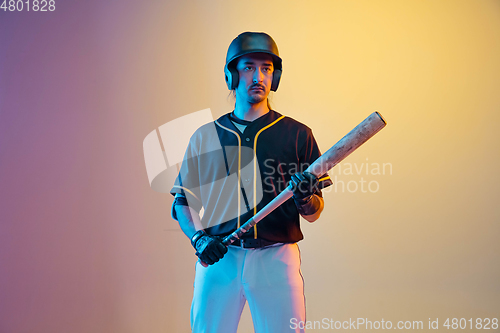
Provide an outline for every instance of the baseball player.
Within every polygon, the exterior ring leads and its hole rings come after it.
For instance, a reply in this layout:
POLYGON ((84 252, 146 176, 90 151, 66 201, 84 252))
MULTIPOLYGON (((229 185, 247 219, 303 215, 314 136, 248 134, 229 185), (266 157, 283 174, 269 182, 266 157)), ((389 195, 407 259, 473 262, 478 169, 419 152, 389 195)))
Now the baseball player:
POLYGON ((304 284, 300 269, 300 255, 297 243, 303 239, 299 215, 311 223, 317 220, 324 206, 321 189, 331 184, 328 173, 318 178, 304 170, 321 155, 311 130, 305 125, 270 108, 268 101, 269 92, 277 90, 282 72, 282 60, 279 56, 277 45, 271 37, 265 33, 245 32, 236 37, 229 46, 224 69, 228 88, 235 94, 235 110, 222 116, 214 122, 200 127, 191 137, 181 169, 171 192, 175 197, 171 213, 191 242, 199 258, 210 266, 204 267, 197 262, 191 311, 191 328, 193 332, 236 333, 243 306, 248 301, 256 333, 304 331, 291 329, 291 319, 305 321, 304 284), (292 187, 294 199, 287 201, 263 219, 240 239, 227 247, 220 241, 235 230, 279 194, 287 185, 292 187), (199 213, 202 207, 204 211, 201 220, 199 213))

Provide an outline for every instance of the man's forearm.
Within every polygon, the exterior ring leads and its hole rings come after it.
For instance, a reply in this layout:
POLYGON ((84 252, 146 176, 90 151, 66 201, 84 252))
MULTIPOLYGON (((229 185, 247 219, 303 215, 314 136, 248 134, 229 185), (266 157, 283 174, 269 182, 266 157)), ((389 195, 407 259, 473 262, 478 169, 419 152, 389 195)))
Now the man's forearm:
POLYGON ((179 225, 186 236, 191 239, 197 230, 203 229, 201 223, 198 213, 193 209, 188 206, 182 205, 175 205, 174 207, 179 225))
POLYGON ((324 207, 324 202, 323 198, 315 194, 314 194, 309 201, 302 205, 297 205, 298 210, 301 216, 309 222, 313 222, 317 220, 319 217, 324 207))

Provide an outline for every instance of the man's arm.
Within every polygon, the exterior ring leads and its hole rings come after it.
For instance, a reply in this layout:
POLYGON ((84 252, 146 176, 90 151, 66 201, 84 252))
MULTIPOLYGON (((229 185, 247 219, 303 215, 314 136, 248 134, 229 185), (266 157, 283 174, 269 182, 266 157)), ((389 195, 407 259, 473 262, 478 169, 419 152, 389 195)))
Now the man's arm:
POLYGON ((324 201, 322 197, 315 193, 318 193, 318 179, 312 174, 308 172, 304 172, 302 173, 296 173, 292 178, 290 182, 292 186, 293 195, 293 199, 300 215, 309 222, 313 222, 318 219, 324 207, 324 201))
POLYGON ((206 234, 202 227, 198 212, 189 206, 186 199, 183 195, 177 194, 172 207, 172 217, 178 221, 181 228, 184 233, 191 241, 192 246, 195 248, 197 256, 206 264, 211 265, 220 260, 227 253, 228 249, 222 242, 221 238, 219 237, 206 234))
POLYGON ((297 207, 301 216, 309 222, 311 222, 311 223, 315 221, 319 218, 324 207, 324 201, 322 197, 315 194, 313 194, 310 203, 305 203, 307 204, 300 206, 302 207, 297 207), (310 207, 306 206, 310 204, 310 207))
POLYGON ((172 209, 171 214, 173 219, 177 220, 181 229, 188 238, 191 239, 195 233, 199 230, 203 229, 198 212, 189 205, 185 195, 176 192, 174 201, 172 205, 172 209))
POLYGON ((181 229, 188 238, 191 239, 195 233, 199 230, 203 229, 201 225, 201 220, 200 222, 199 214, 192 208, 188 206, 182 205, 174 205, 175 212, 176 214, 177 220, 181 229))

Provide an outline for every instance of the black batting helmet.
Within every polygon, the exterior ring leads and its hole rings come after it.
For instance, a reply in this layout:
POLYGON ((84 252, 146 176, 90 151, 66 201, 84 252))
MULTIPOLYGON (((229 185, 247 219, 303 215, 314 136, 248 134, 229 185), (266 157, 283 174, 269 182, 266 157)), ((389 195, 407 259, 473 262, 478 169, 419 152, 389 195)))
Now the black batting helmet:
POLYGON ((224 70, 225 74, 225 78, 227 85, 230 90, 234 89, 238 86, 239 76, 236 66, 237 60, 241 56, 252 53, 266 53, 272 55, 274 68, 271 90, 276 91, 278 87, 282 71, 282 60, 279 56, 278 48, 274 40, 267 33, 251 32, 244 32, 236 37, 231 43, 228 49, 224 70))

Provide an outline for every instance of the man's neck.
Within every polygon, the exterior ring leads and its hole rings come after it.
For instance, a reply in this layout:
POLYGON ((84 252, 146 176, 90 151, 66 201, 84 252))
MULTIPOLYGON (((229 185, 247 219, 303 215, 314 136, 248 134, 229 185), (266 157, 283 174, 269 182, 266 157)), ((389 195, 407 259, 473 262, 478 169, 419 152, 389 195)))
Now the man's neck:
POLYGON ((259 103, 253 104, 249 103, 245 101, 239 104, 237 98, 235 105, 234 115, 240 119, 248 121, 252 121, 264 115, 270 111, 267 104, 267 98, 259 103))

